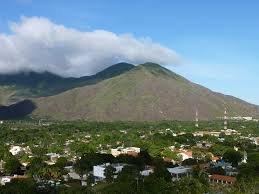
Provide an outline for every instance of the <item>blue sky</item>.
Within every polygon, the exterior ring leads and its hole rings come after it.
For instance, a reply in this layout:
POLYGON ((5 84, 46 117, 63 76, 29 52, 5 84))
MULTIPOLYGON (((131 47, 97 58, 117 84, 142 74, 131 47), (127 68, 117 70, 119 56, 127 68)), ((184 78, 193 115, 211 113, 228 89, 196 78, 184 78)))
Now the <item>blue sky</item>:
POLYGON ((236 96, 253 103, 259 104, 259 90, 256 89, 259 82, 259 16, 258 12, 259 8, 259 2, 255 0, 250 0, 246 1, 240 0, 219 0, 215 1, 199 0, 194 1, 190 0, 184 0, 180 1, 168 0, 160 1, 156 0, 144 0, 140 1, 136 0, 123 1, 119 0, 97 0, 93 1, 81 0, 70 1, 52 0, 0 0, 0 33, 10 33, 8 23, 12 21, 19 21, 21 16, 31 17, 35 16, 47 18, 53 22, 59 24, 82 31, 89 31, 100 29, 120 34, 130 33, 139 38, 144 37, 150 37, 153 41, 176 51, 182 57, 182 64, 177 66, 167 66, 167 67, 193 81, 216 91, 236 96))

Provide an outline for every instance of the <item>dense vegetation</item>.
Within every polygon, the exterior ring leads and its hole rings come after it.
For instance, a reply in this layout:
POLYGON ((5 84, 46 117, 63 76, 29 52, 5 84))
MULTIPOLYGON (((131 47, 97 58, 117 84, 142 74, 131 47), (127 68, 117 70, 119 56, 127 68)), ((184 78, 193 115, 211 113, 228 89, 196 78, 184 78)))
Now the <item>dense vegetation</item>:
MULTIPOLYGON (((6 162, 5 167, 4 174, 9 175, 16 174, 21 172, 21 162, 29 162, 26 173, 31 178, 23 180, 15 180, 5 186, 0 187, 0 193, 118 193, 193 193, 218 192, 222 191, 232 193, 256 193, 259 181, 259 159, 258 148, 248 140, 239 138, 241 136, 225 136, 225 142, 219 142, 217 138, 212 136, 194 137, 191 133, 198 130, 217 130, 222 129, 222 121, 204 122, 200 122, 200 128, 195 128, 193 122, 167 121, 149 123, 147 122, 90 122, 80 121, 72 122, 40 121, 40 127, 38 121, 34 120, 18 120, 16 121, 7 121, 0 126, 0 158, 6 162), (192 178, 184 178, 177 182, 172 183, 170 175, 165 167, 173 167, 173 164, 167 163, 162 160, 162 156, 177 159, 176 153, 168 150, 169 146, 179 147, 184 144, 187 149, 192 149, 196 159, 185 161, 185 165, 190 165, 202 163, 210 160, 201 149, 191 148, 201 141, 213 142, 213 146, 208 150, 214 154, 221 156, 227 161, 237 163, 241 161, 242 151, 245 150, 248 154, 248 163, 238 167, 240 172, 238 176, 238 181, 235 187, 212 187, 208 182, 207 176, 205 172, 198 168, 194 168, 192 178), (68 184, 72 187, 67 187, 63 185, 56 187, 50 185, 41 190, 38 183, 48 185, 47 180, 59 180, 65 174, 64 167, 67 165, 73 165, 76 172, 81 176, 91 171, 94 165, 108 162, 117 162, 130 164, 119 173, 117 179, 113 179, 114 169, 108 168, 105 172, 107 178, 106 182, 92 186, 93 178, 90 174, 86 180, 87 186, 81 187, 80 182, 72 181, 68 184), (109 154, 109 150, 119 146, 135 146, 143 148, 139 157, 122 156, 115 158, 109 154), (12 156, 8 150, 9 144, 16 145, 25 145, 30 147, 33 157, 29 158, 27 154, 20 154, 16 156, 12 156), (59 158, 55 164, 50 166, 43 162, 48 158, 46 158, 46 154, 51 152, 63 155, 64 157, 59 158), (155 167, 154 173, 149 176, 145 177, 140 176, 139 171, 146 165, 151 165, 155 167), (181 135, 173 136, 174 133, 186 132, 181 135), (233 150, 234 145, 239 148, 240 152, 233 150), (75 162, 71 162, 75 156, 78 158, 75 162), (106 153, 99 154, 102 151, 106 151, 106 153), (70 152, 65 153, 66 149, 70 152)), ((256 122, 230 122, 228 127, 237 129, 244 136, 259 136, 259 124, 256 122)), ((213 173, 224 174, 221 169, 214 169, 213 173)))

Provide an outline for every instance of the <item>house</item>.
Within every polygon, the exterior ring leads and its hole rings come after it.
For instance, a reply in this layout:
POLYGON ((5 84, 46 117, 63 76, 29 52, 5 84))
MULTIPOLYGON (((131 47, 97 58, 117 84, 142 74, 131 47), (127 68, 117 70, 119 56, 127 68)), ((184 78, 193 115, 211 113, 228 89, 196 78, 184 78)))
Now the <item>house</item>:
POLYGON ((4 170, 5 161, 1 160, 0 161, 0 172, 4 170))
POLYGON ((172 177, 172 181, 176 181, 184 177, 188 177, 191 176, 192 168, 188 167, 178 166, 179 167, 171 168, 167 168, 167 169, 171 175, 172 177))
POLYGON ((29 177, 25 175, 15 175, 13 176, 7 176, 0 178, 0 185, 6 185, 4 184, 9 183, 14 179, 26 179, 29 177))
POLYGON ((129 155, 136 157, 140 152, 140 148, 134 147, 122 148, 124 147, 119 147, 115 149, 111 149, 111 154, 115 157, 116 157, 122 154, 129 155))
POLYGON ((213 156, 211 159, 211 161, 215 163, 221 159, 217 156, 213 156))
POLYGON ((206 149, 210 148, 211 146, 212 148, 212 144, 208 142, 198 142, 196 145, 197 148, 206 149))
POLYGON ((115 174, 119 173, 120 172, 121 172, 125 165, 125 164, 116 163, 112 164, 108 163, 104 163, 106 164, 97 165, 93 167, 93 174, 95 178, 95 181, 101 181, 105 179, 106 178, 104 174, 105 172, 106 167, 111 166, 114 168, 115 168, 115 174))
POLYGON ((231 176, 237 175, 238 173, 237 169, 236 168, 232 166, 232 163, 228 163, 223 160, 221 160, 217 162, 214 167, 221 167, 226 173, 226 175, 231 176))
POLYGON ((178 152, 177 156, 181 158, 182 161, 193 158, 192 155, 192 151, 182 150, 178 150, 178 152))
POLYGON ((11 154, 15 156, 16 155, 20 153, 22 150, 23 152, 23 148, 19 146, 11 146, 11 149, 10 147, 9 152, 11 152, 11 154))
POLYGON ((253 144, 258 145, 259 145, 259 137, 251 137, 253 138, 249 138, 251 139, 253 144))
POLYGON ((48 157, 48 158, 50 162, 51 165, 52 163, 55 164, 57 160, 60 156, 60 154, 54 153, 49 153, 45 155, 48 157))
POLYGON ((146 176, 148 176, 154 172, 154 171, 153 167, 149 166, 145 166, 145 169, 141 171, 140 172, 141 175, 145 177, 146 176))
POLYGON ((212 136, 219 137, 221 132, 213 131, 197 131, 193 133, 193 136, 198 136, 203 137, 204 135, 208 135, 212 136))
POLYGON ((232 163, 225 162, 224 160, 220 160, 219 162, 218 160, 214 167, 220 167, 224 169, 228 168, 232 168, 232 163))
POLYGON ((230 185, 235 183, 236 181, 236 177, 226 176, 214 174, 209 177, 209 181, 212 183, 228 184, 230 184, 230 185))
POLYGON ((11 177, 7 176, 9 177, 5 176, 7 177, 2 177, 0 180, 0 185, 5 185, 6 183, 10 183, 11 181, 11 177))

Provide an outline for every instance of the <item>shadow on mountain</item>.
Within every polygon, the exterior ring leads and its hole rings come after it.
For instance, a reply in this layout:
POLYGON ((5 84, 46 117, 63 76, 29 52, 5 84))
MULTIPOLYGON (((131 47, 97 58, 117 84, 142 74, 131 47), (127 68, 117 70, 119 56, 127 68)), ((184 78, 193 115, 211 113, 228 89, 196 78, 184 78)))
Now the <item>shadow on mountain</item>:
POLYGON ((0 118, 1 120, 14 119, 23 118, 27 116, 31 113, 36 109, 36 105, 30 100, 24 100, 14 104, 13 104, 9 106, 0 106, 0 118))

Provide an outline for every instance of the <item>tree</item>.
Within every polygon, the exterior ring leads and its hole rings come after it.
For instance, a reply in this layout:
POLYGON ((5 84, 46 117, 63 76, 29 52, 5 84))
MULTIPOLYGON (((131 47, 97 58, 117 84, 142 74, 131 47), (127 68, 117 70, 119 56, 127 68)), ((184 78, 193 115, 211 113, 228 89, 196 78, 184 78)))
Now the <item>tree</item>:
POLYGON ((230 150, 226 151, 223 155, 223 159, 227 161, 228 162, 232 163, 232 165, 237 166, 240 161, 241 163, 242 158, 242 154, 240 152, 233 150, 230 150))
POLYGON ((4 170, 5 174, 10 175, 17 174, 21 166, 20 162, 19 161, 19 160, 14 157, 11 157, 7 159, 5 164, 4 166, 4 170))
POLYGON ((182 162, 182 165, 188 165, 186 166, 194 165, 198 164, 198 163, 197 159, 194 159, 190 158, 185 160, 182 162))
POLYGON ((136 168, 135 166, 125 166, 119 174, 118 172, 118 176, 117 181, 120 182, 130 182, 135 181, 136 177, 138 177, 139 173, 139 172, 136 168))
POLYGON ((32 175, 39 175, 39 173, 40 169, 46 166, 46 165, 43 160, 43 159, 39 157, 34 157, 36 158, 32 158, 30 162, 30 165, 28 167, 28 173, 32 175))
POLYGON ((11 183, 4 185, 6 186, 0 187, 0 193, 9 194, 19 193, 20 194, 33 194, 37 193, 37 189, 35 181, 32 179, 15 179, 11 181, 11 183))
POLYGON ((213 167, 215 168, 211 168, 207 171, 211 174, 225 175, 226 174, 224 169, 221 167, 213 167))
POLYGON ((172 181, 172 177, 168 170, 167 169, 165 165, 163 160, 161 159, 156 158, 154 161, 155 168, 154 171, 153 175, 158 178, 163 178, 166 182, 170 182, 172 181))
POLYGON ((62 175, 58 168, 56 167, 46 166, 48 167, 44 167, 40 169, 39 173, 39 177, 44 180, 54 180, 56 181, 60 179, 62 175))
POLYGON ((185 178, 184 178, 179 181, 175 182, 173 188, 175 192, 175 193, 184 194, 195 194, 206 193, 208 189, 208 188, 197 179, 187 177, 185 178))
POLYGON ((61 169, 62 169, 67 165, 68 161, 65 157, 61 157, 59 158, 58 158, 55 164, 55 166, 61 169))
POLYGON ((90 186, 95 183, 95 180, 93 174, 89 174, 87 177, 87 181, 86 179, 87 183, 87 186, 90 186))
POLYGON ((110 165, 106 167, 104 173, 105 178, 106 176, 106 181, 110 183, 113 182, 114 174, 115 176, 116 169, 110 165))
POLYGON ((83 156, 79 159, 78 159, 74 165, 74 168, 75 172, 79 174, 81 178, 82 181, 82 179, 84 174, 87 174, 92 168, 91 162, 90 159, 86 158, 88 157, 83 156))

